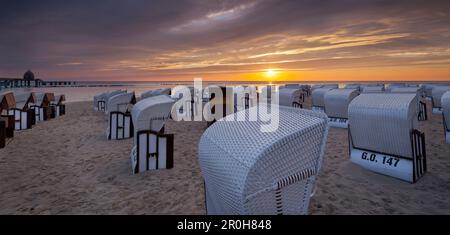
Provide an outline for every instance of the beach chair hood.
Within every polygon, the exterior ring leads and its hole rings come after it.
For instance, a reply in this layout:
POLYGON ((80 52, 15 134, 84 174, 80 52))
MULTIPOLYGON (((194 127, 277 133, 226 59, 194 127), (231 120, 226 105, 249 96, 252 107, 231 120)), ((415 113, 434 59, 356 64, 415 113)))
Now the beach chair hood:
POLYGON ((300 89, 290 88, 284 88, 279 90, 279 105, 288 106, 292 106, 294 102, 299 102, 302 92, 300 89))
POLYGON ((16 106, 16 103, 14 95, 12 92, 3 92, 5 93, 0 93, 0 114, 1 114, 3 110, 6 110, 17 107, 16 106))
MULTIPOLYGON (((205 180, 207 208, 208 214, 275 214, 279 213, 292 214, 305 214, 308 209, 309 198, 315 177, 320 168, 324 153, 326 138, 328 132, 327 117, 321 113, 282 106, 279 106, 279 128, 273 132, 260 132, 260 126, 265 122, 259 121, 241 121, 231 118, 222 119, 208 128, 201 137, 198 156, 202 174, 205 180), (275 198, 278 193, 283 195, 283 210, 277 209, 275 198), (301 180, 298 184, 292 181, 301 180), (309 180, 302 181, 305 177, 309 180), (228 121, 232 119, 237 121, 228 121)), ((262 105, 233 114, 235 118, 240 115, 249 115, 249 110, 254 111, 262 105)))
POLYGON ((37 98, 36 97, 34 92, 26 92, 24 93, 20 93, 16 94, 15 92, 16 108, 22 110, 24 110, 26 107, 27 109, 27 104, 32 103, 36 103, 37 98))
POLYGON ((411 158, 412 156, 412 150, 410 134, 413 129, 417 129, 417 117, 418 113, 417 98, 416 94, 399 94, 386 93, 382 94, 362 94, 353 99, 348 108, 349 122, 349 128, 353 144, 357 148, 361 149, 374 150, 383 153, 411 158))
POLYGON ((324 107, 325 104, 324 103, 325 93, 331 90, 333 88, 317 88, 312 91, 312 105, 315 106, 320 107, 324 107))
POLYGON ((170 97, 166 95, 157 96, 141 100, 133 106, 132 113, 132 119, 134 126, 136 132, 143 130, 152 130, 157 132, 161 130, 170 115, 172 107, 175 102, 175 100, 170 97))
POLYGON ((128 111, 129 105, 137 103, 136 102, 134 91, 130 93, 122 93, 112 96, 108 99, 107 106, 107 111, 110 112, 120 112, 124 113, 128 111))
POLYGON ((359 95, 359 94, 358 90, 354 89, 334 89, 327 92, 326 92, 324 100, 325 108, 325 113, 329 116, 327 117, 343 118, 347 119, 348 117, 348 106, 353 99, 357 96, 359 95))
POLYGON ((53 93, 46 93, 38 92, 40 93, 35 93, 35 95, 36 99, 35 104, 40 107, 48 106, 50 103, 50 102, 54 100, 54 96, 53 93))

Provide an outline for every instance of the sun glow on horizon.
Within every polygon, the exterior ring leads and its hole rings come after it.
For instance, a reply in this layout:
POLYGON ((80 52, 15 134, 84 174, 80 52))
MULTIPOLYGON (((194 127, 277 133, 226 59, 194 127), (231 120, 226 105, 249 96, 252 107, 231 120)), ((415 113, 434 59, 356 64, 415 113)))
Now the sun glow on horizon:
POLYGON ((269 78, 274 78, 278 73, 278 71, 274 69, 267 69, 265 72, 266 77, 269 78))

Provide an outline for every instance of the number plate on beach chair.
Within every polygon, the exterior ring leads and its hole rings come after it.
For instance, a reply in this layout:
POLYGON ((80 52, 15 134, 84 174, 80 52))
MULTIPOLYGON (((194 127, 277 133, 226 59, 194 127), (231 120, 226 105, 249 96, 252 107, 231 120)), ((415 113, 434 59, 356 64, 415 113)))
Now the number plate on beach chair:
POLYGON ((342 118, 329 118, 329 126, 333 127, 342 128, 348 128, 348 119, 342 118))
POLYGON ((352 149, 351 154, 351 161, 366 168, 375 172, 387 175, 404 180, 409 182, 413 182, 413 165, 411 160, 406 159, 388 155, 381 154, 363 150, 356 149, 352 149))

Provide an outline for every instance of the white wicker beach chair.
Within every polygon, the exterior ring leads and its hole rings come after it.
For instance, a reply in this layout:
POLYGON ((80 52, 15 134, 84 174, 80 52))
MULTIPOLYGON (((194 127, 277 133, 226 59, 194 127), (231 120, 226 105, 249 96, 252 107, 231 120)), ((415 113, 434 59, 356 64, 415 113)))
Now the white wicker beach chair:
POLYGON ((450 91, 446 91, 442 96, 441 100, 441 104, 443 109, 442 111, 443 119, 444 131, 445 135, 446 143, 450 143, 450 91))
POLYGON ((133 108, 132 113, 132 117, 135 129, 134 140, 134 145, 130 154, 132 170, 133 174, 142 172, 153 169, 168 169, 173 167, 173 134, 164 134, 164 123, 170 118, 170 114, 175 101, 175 100, 166 95, 160 95, 139 101, 133 108))
POLYGON ((52 117, 52 113, 51 102, 54 101, 54 94, 52 93, 47 93, 39 92, 35 94, 36 99, 34 103, 30 108, 34 110, 35 114, 35 118, 36 122, 40 122, 48 120, 52 117))
POLYGON ((299 108, 303 108, 304 98, 305 95, 303 91, 299 88, 281 88, 283 89, 279 89, 279 105, 292 107, 299 108))
POLYGON ((423 133, 417 130, 417 96, 414 94, 400 94, 386 93, 384 94, 362 94, 354 99, 349 106, 349 144, 351 161, 368 169, 378 173, 383 174, 404 180, 410 182, 416 182, 426 171, 425 137, 423 133))
POLYGON ((432 102, 432 112, 435 114, 441 114, 442 112, 441 100, 442 96, 445 92, 450 91, 450 86, 434 86, 432 89, 432 98, 431 96, 432 102))
POLYGON ((329 119, 329 125, 333 127, 344 128, 348 128, 348 107, 350 103, 355 97, 359 95, 359 91, 355 89, 349 89, 343 88, 345 89, 334 89, 329 91, 325 93, 324 102, 324 109, 329 119))
POLYGON ((51 102, 51 105, 54 111, 54 117, 58 117, 64 115, 65 115, 65 103, 66 99, 64 94, 60 94, 62 95, 57 95, 55 96, 55 100, 51 102))
POLYGON ((312 110, 322 112, 324 112, 325 105, 324 101, 325 95, 325 93, 333 89, 331 88, 317 88, 312 91, 312 110))
POLYGON ((108 99, 107 106, 107 110, 109 118, 108 121, 108 125, 106 134, 109 140, 117 140, 129 138, 133 137, 133 124, 131 116, 131 111, 133 106, 136 102, 135 93, 131 92, 132 93, 121 93, 113 96, 108 99))
MULTIPOLYGON (((273 132, 260 132, 260 126, 264 123, 260 121, 231 121, 222 119, 207 129, 201 138, 199 145, 199 161, 205 184, 206 204, 207 214, 306 214, 308 210, 309 200, 322 163, 328 130, 327 119, 324 114, 285 106, 279 106, 279 128, 273 132)), ((233 114, 248 116, 250 111, 254 111, 262 105, 233 114)))
POLYGON ((15 130, 23 130, 32 128, 32 125, 36 124, 35 110, 30 108, 35 104, 36 98, 34 92, 26 92, 24 93, 14 93, 14 97, 16 102, 15 108, 8 108, 8 115, 14 116, 15 120, 15 130))
POLYGON ((11 138, 14 136, 15 124, 15 120, 14 115, 12 115, 8 114, 8 110, 14 108, 15 108, 16 104, 14 96, 15 95, 11 92, 3 92, 5 93, 0 93, 0 148, 4 148, 6 144, 6 138, 11 138))

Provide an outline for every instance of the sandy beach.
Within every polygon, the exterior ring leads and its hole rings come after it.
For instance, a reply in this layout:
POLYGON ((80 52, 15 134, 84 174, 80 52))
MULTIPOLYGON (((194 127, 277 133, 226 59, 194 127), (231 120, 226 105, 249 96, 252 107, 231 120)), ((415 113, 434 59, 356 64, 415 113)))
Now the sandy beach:
MULTIPOLYGON (((132 176, 129 156, 132 145, 132 139, 115 141, 107 141, 106 134, 107 117, 102 113, 93 111, 91 102, 67 103, 67 115, 45 122, 39 123, 30 130, 15 132, 15 136, 4 149, 0 149, 0 214, 205 214, 204 192, 203 183, 197 158, 197 148, 198 142, 207 124, 203 122, 179 122, 169 121, 166 125, 166 133, 175 133, 174 169, 150 171, 132 176)), ((450 214, 450 145, 444 143, 442 117, 428 112, 428 121, 420 123, 421 130, 425 132, 427 154, 428 172, 417 183, 412 184, 368 171, 350 162, 348 154, 347 129, 330 128, 325 159, 316 186, 316 192, 310 203, 309 214, 450 214)), ((311 105, 308 98, 306 108, 311 105)), ((428 102, 428 111, 432 105, 428 102)))

